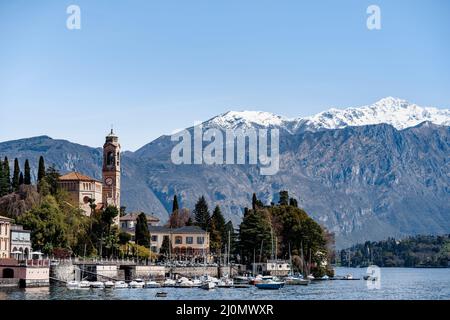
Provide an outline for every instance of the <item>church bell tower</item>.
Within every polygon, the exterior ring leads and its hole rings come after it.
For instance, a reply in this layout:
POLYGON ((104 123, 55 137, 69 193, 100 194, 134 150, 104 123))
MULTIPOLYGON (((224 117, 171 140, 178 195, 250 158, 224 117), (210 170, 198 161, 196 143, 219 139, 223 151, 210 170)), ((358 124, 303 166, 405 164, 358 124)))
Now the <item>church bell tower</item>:
POLYGON ((106 136, 106 140, 103 149, 103 167, 102 171, 103 179, 103 203, 105 207, 111 205, 117 207, 118 210, 120 210, 120 188, 121 162, 121 158, 120 154, 121 148, 118 137, 114 132, 112 128, 110 134, 106 136))

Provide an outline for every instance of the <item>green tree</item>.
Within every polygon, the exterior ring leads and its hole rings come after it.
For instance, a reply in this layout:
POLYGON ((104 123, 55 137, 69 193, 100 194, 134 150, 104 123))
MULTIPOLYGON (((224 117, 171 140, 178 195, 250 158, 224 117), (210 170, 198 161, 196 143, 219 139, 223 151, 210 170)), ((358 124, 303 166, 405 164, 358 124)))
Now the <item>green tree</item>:
POLYGON ((58 190, 58 182, 60 177, 60 173, 58 171, 54 166, 51 166, 47 168, 45 176, 46 177, 42 180, 47 183, 49 188, 50 194, 55 195, 57 194, 58 190))
POLYGON ((178 200, 177 199, 177 195, 174 195, 173 204, 172 213, 174 213, 174 212, 179 210, 178 200))
POLYGON ((137 218, 135 230, 135 243, 142 246, 147 247, 151 246, 150 245, 150 234, 149 232, 147 219, 145 213, 140 213, 137 218))
POLYGON ((25 160, 24 171, 25 169, 24 178, 24 184, 27 185, 31 185, 31 171, 28 159, 25 160))
POLYGON ((128 243, 130 241, 131 241, 132 236, 127 232, 120 232, 119 235, 119 244, 124 245, 128 243))
POLYGON ((161 254, 167 257, 169 254, 171 249, 170 246, 170 241, 169 236, 164 236, 162 244, 161 243, 160 254, 161 254))
POLYGON ((12 187, 13 191, 17 191, 19 188, 19 179, 20 171, 19 162, 17 158, 15 158, 14 163, 13 175, 12 182, 12 187))
POLYGON ((209 230, 210 222, 210 215, 208 205, 203 195, 198 200, 195 206, 194 212, 196 225, 197 225, 204 230, 207 231, 209 230))
POLYGON ((8 188, 6 180, 6 176, 3 163, 0 159, 0 198, 8 193, 8 188))
POLYGON ((24 177, 22 172, 20 172, 19 179, 19 186, 23 185, 24 183, 24 177))
POLYGON ((226 223, 225 228, 226 233, 226 237, 224 238, 226 242, 225 244, 227 245, 228 243, 228 238, 229 236, 230 250, 230 254, 237 254, 238 250, 237 241, 237 235, 232 222, 231 220, 226 223))
POLYGON ((279 194, 280 197, 279 204, 282 205, 286 206, 289 205, 289 196, 288 191, 280 191, 279 194))
POLYGON ((225 243, 226 236, 225 224, 225 220, 222 214, 219 206, 216 206, 211 217, 210 230, 210 240, 211 248, 215 250, 216 253, 220 253, 225 243))
POLYGON ((289 205, 294 207, 298 207, 298 203, 296 199, 294 198, 290 198, 289 201, 289 205))
POLYGON ((43 156, 40 156, 39 160, 38 171, 38 176, 37 178, 39 183, 45 176, 46 172, 45 166, 45 162, 43 156))
POLYGON ((10 170, 9 161, 8 157, 5 156, 3 164, 4 178, 6 181, 6 185, 7 193, 11 192, 12 187, 11 184, 11 179, 10 170))
POLYGON ((243 263, 250 264, 253 260, 254 253, 256 248, 257 261, 266 259, 271 251, 271 232, 272 228, 269 213, 267 209, 259 209, 255 211, 250 210, 248 214, 244 217, 239 229, 240 249, 243 259, 243 263), (260 250, 261 246, 263 250, 260 250))

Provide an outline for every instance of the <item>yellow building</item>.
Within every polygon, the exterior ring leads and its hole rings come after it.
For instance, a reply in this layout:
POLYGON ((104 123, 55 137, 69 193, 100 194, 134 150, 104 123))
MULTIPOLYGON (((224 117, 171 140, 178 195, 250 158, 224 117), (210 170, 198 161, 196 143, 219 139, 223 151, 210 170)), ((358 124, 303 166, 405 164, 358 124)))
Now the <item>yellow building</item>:
POLYGON ((59 187, 64 190, 68 192, 72 203, 77 204, 87 215, 91 214, 90 200, 92 199, 94 204, 98 205, 97 206, 102 204, 103 191, 103 187, 101 182, 83 174, 75 172, 71 172, 59 178, 59 187))
POLYGON ((10 231, 12 219, 6 217, 0 216, 0 259, 6 259, 10 258, 10 231))
POLYGON ((155 253, 160 253, 161 247, 165 238, 169 237, 170 243, 172 249, 171 252, 175 259, 179 259, 181 260, 187 258, 191 259, 194 258, 201 258, 209 255, 210 243, 210 234, 197 226, 188 226, 172 229, 166 227, 154 226, 150 226, 149 229, 151 241, 151 250, 155 253))
MULTIPOLYGON (((61 176, 58 183, 59 187, 68 192, 72 203, 84 211, 88 215, 92 213, 91 203, 96 205, 95 210, 100 210, 108 206, 114 206, 120 210, 121 160, 120 154, 121 148, 118 136, 112 131, 106 136, 103 148, 102 182, 78 172, 72 172, 65 175, 61 176)), ((119 224, 119 218, 118 216, 115 223, 119 224)))

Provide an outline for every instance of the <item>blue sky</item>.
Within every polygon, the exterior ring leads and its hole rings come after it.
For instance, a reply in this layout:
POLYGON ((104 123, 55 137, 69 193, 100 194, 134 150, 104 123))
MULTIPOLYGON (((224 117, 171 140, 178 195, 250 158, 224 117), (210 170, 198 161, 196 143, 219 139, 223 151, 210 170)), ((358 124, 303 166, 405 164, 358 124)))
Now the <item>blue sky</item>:
POLYGON ((204 0, 174 1, 95 0, 47 1, 0 0, 0 141, 46 134, 93 146, 100 146, 111 124, 115 126, 125 150, 134 150, 163 134, 167 134, 229 110, 262 110, 293 117, 311 115, 329 108, 368 104, 386 96, 401 97, 418 104, 449 108, 450 101, 450 2, 446 0, 422 1, 418 0, 372 1, 357 0, 329 1, 204 0), (366 9, 372 3, 381 7, 382 30, 370 31, 366 28, 366 9), (81 7, 81 30, 67 30, 66 25, 66 7, 75 3, 81 7))

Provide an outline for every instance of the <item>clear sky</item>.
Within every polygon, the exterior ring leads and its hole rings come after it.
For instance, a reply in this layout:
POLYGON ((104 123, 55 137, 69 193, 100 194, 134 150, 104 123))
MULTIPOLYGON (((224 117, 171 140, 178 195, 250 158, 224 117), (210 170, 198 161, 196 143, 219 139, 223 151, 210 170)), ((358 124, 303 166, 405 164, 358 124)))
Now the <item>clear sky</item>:
POLYGON ((263 110, 290 117, 307 116, 329 108, 365 105, 386 96, 400 97, 421 105, 431 105, 448 108, 450 104, 450 1, 446 0, 370 0, 315 1, 219 0, 110 0, 33 1, 17 0, 0 0, 0 141, 34 136, 43 134, 97 147, 102 145, 106 133, 113 123, 125 150, 134 150, 156 138, 230 110, 263 110), (66 25, 66 7, 75 3, 81 7, 81 30, 67 30, 66 25), (367 6, 377 4, 381 9, 382 30, 370 31, 366 28, 367 6))

